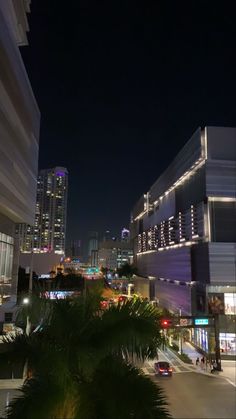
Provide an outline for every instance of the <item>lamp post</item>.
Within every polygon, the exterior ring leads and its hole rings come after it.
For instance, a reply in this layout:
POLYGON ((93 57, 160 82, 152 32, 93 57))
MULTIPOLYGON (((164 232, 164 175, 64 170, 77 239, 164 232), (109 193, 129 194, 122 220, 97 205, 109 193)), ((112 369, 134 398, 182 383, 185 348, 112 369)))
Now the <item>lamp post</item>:
POLYGON ((128 296, 130 299, 131 295, 131 289, 134 285, 135 284, 129 283, 128 286, 128 296))
MULTIPOLYGON (((182 354, 183 350, 182 352, 182 330, 180 327, 179 334, 179 354, 182 354)), ((182 313, 181 306, 179 309, 179 317, 181 317, 182 313)))
POLYGON ((214 317, 214 324, 215 342, 215 353, 217 368, 218 371, 222 371, 221 362, 220 342, 219 339, 219 314, 215 314, 214 317))
MULTIPOLYGON (((25 297, 23 300, 23 304, 26 305, 27 305, 31 302, 30 301, 32 295, 33 283, 33 259, 34 253, 32 249, 31 254, 29 272, 29 290, 28 288, 29 297, 25 297)), ((29 314, 27 314, 26 327, 26 335, 29 336, 31 329, 31 324, 29 316, 29 314)))

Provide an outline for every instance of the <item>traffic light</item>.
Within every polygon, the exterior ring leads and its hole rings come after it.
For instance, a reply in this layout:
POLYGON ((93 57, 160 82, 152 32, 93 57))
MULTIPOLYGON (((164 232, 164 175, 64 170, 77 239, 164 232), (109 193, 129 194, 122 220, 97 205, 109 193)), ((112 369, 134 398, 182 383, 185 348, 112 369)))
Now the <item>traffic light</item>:
POLYGON ((166 319, 161 319, 161 326, 163 329, 170 328, 172 325, 173 324, 172 319, 168 319, 164 318, 166 319))

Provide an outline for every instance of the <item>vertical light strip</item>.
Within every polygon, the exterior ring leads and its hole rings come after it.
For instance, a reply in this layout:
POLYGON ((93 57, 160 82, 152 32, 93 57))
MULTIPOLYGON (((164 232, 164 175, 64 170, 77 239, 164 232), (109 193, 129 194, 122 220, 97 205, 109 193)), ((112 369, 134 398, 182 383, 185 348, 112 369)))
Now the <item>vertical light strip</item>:
POLYGON ((210 217, 210 204, 211 203, 207 202, 207 220, 208 228, 207 226, 208 232, 208 238, 210 242, 211 240, 211 224, 210 220, 211 222, 210 217))
POLYGON ((205 156, 204 156, 207 161, 208 156, 208 152, 207 148, 208 150, 207 137, 207 127, 205 127, 204 130, 204 150, 205 148, 204 152, 205 156))

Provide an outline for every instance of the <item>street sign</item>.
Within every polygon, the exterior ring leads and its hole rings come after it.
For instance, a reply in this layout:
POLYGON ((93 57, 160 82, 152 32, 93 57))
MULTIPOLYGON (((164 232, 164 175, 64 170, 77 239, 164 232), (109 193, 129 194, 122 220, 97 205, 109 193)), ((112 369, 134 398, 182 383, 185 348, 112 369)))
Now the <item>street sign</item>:
POLYGON ((207 325, 209 324, 209 320, 208 318, 205 318, 201 319, 194 319, 195 326, 196 325, 207 325))
POLYGON ((192 325, 192 319, 186 318, 181 318, 179 321, 179 325, 183 327, 185 326, 189 326, 192 325))

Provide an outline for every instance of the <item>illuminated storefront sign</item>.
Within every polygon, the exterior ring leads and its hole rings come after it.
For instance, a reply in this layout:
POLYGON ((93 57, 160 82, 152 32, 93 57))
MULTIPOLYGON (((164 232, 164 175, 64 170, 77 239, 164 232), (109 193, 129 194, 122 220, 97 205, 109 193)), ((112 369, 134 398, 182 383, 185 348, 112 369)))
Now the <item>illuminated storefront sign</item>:
POLYGON ((206 319, 194 319, 194 324, 197 325, 208 325, 209 323, 209 319, 205 318, 206 319))

